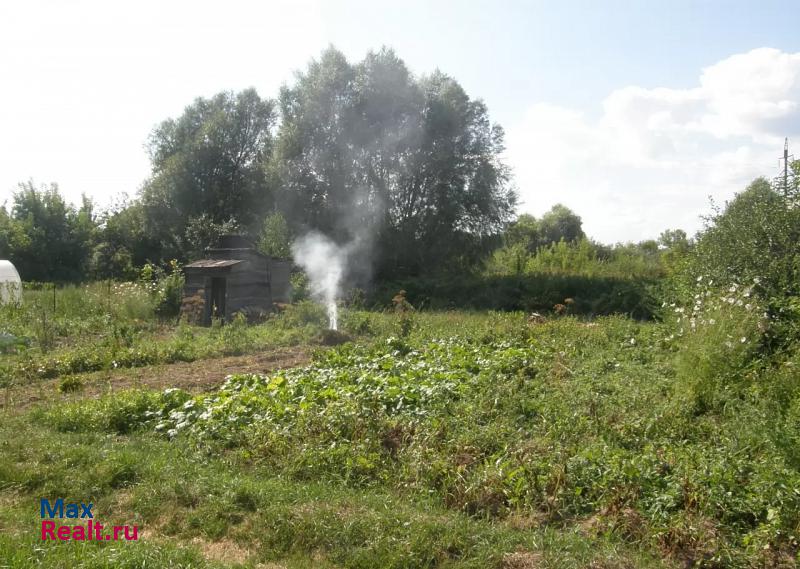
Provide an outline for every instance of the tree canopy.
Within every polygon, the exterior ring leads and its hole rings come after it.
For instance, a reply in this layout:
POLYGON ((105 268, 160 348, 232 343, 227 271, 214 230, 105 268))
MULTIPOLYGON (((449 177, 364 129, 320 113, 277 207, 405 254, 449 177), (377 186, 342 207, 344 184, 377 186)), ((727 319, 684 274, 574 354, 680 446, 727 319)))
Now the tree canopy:
POLYGON ((509 171, 499 158, 503 148, 503 130, 490 122, 485 104, 471 99, 455 80, 440 72, 416 79, 391 49, 370 52, 362 62, 350 64, 340 52, 331 48, 299 74, 295 85, 281 90, 280 103, 282 119, 273 164, 281 191, 281 206, 294 229, 314 228, 341 240, 376 237, 379 266, 385 273, 408 272, 439 268, 451 261, 479 254, 481 239, 500 232, 513 213, 516 197, 509 183, 509 171))
POLYGON ((156 127, 151 135, 148 146, 153 174, 145 183, 141 193, 147 231, 158 239, 163 249, 161 256, 183 257, 198 247, 189 239, 198 233, 197 225, 249 224, 256 223, 272 204, 272 191, 264 167, 272 147, 272 132, 276 118, 273 101, 262 99, 253 88, 238 93, 222 92, 209 99, 198 98, 176 119, 168 119, 156 127), (195 228, 192 235, 185 234, 189 227, 195 228))
POLYGON ((505 234, 506 244, 511 246, 518 245, 523 247, 530 253, 534 253, 539 249, 558 242, 562 240, 568 243, 575 243, 586 237, 582 228, 582 221, 580 217, 567 207, 561 204, 556 204, 538 220, 531 214, 521 214, 514 222, 510 224, 505 234))
POLYGON ((61 195, 56 184, 37 188, 33 181, 20 183, 13 197, 13 206, 10 213, 0 208, 0 257, 10 257, 25 280, 46 281, 63 281, 80 280, 87 269, 95 227, 92 202, 84 197, 79 210, 66 202, 61 195))

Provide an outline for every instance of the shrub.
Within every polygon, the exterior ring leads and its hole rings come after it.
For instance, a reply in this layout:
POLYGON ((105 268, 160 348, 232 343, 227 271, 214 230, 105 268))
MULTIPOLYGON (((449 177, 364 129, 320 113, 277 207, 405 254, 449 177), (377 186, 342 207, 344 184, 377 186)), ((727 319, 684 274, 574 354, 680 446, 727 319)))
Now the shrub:
POLYGON ((658 303, 655 296, 655 281, 642 278, 633 279, 536 274, 532 275, 506 275, 418 278, 384 283, 371 291, 370 303, 382 307, 391 306, 391 300, 399 289, 405 290, 407 300, 416 307, 435 310, 459 308, 465 309, 540 312, 546 312, 566 298, 575 300, 570 313, 577 315, 603 315, 617 313, 627 314, 635 318, 646 319, 654 316, 658 303))
POLYGON ((84 388, 84 383, 82 379, 78 376, 73 375, 71 376, 67 376, 61 379, 58 386, 59 391, 63 393, 79 391, 84 388))
POLYGON ((291 302, 296 303, 310 299, 309 279, 305 273, 301 271, 292 273, 290 277, 291 297, 291 302))
POLYGON ((181 310, 184 281, 184 276, 177 261, 171 260, 167 271, 148 263, 143 268, 140 275, 140 279, 150 290, 155 303, 155 312, 158 316, 166 318, 178 316, 181 310))
POLYGON ((691 269, 695 275, 707 275, 718 282, 751 282, 755 279, 759 280, 758 292, 766 298, 782 297, 788 293, 797 294, 800 287, 800 251, 796 248, 800 238, 800 209, 792 207, 784 198, 772 189, 767 181, 762 178, 756 180, 743 192, 737 195, 725 208, 710 219, 708 226, 698 239, 691 269))
POLYGON ((680 348, 676 356, 677 389, 689 398, 695 410, 701 412, 719 408, 733 396, 740 396, 747 377, 748 368, 755 364, 761 347, 766 326, 763 310, 752 295, 752 287, 745 288, 734 284, 721 291, 702 284, 702 277, 692 307, 671 307, 676 317, 676 334, 681 337, 680 348))
POLYGON ((318 303, 309 300, 306 300, 287 306, 279 318, 281 325, 286 328, 293 328, 304 327, 309 325, 323 327, 327 328, 329 320, 326 309, 318 303))

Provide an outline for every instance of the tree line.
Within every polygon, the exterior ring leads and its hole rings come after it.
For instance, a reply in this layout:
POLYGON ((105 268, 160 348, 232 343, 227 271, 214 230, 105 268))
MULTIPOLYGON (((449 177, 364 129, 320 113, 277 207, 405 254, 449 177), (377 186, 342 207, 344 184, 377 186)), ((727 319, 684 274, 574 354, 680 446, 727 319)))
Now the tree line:
POLYGON ((99 213, 87 198, 77 207, 66 203, 55 185, 39 188, 32 181, 21 184, 10 205, 0 209, 0 256, 11 258, 26 279, 67 281, 94 278, 125 278, 144 263, 195 258, 222 233, 242 232, 276 247, 276 229, 292 236, 315 228, 341 242, 357 239, 370 246, 363 251, 373 259, 377 274, 414 274, 473 265, 488 253, 502 230, 513 217, 516 198, 508 167, 502 162, 503 130, 491 121, 484 102, 470 98, 456 80, 439 71, 415 77, 390 48, 368 53, 362 61, 350 63, 340 51, 330 47, 298 74, 293 84, 282 87, 276 98, 262 98, 254 88, 197 99, 179 116, 156 125, 146 145, 153 171, 134 198, 99 213))
POLYGON ((554 242, 576 243, 585 238, 579 217, 560 204, 538 220, 528 215, 513 217, 517 199, 508 166, 502 162, 503 128, 491 122, 485 103, 469 97, 458 82, 440 71, 415 77, 391 48, 368 53, 360 62, 350 63, 340 51, 330 47, 296 76, 295 82, 282 88, 275 99, 262 97, 253 88, 194 100, 178 118, 167 119, 154 128, 146 144, 152 170, 135 197, 99 212, 87 197, 78 206, 65 202, 56 185, 37 187, 32 181, 21 183, 9 206, 0 207, 0 258, 11 258, 26 280, 67 281, 132 277, 145 263, 164 264, 173 258, 181 262, 197 258, 223 233, 249 234, 265 253, 287 257, 291 238, 313 229, 322 232, 339 242, 358 242, 358 254, 367 258, 377 279, 478 270, 497 248, 517 247, 514 254, 531 254, 554 242))

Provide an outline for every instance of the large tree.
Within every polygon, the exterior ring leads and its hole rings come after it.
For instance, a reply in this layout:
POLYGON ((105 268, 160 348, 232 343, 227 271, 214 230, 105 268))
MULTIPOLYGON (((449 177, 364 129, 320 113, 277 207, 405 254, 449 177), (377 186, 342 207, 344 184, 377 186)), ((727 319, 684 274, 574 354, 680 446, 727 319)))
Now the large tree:
POLYGON ((470 263, 482 252, 481 243, 501 230, 513 212, 516 197, 509 185, 509 172, 499 157, 503 149, 503 131, 489 121, 487 109, 481 101, 471 100, 456 81, 440 72, 416 79, 391 49, 372 52, 360 63, 351 65, 342 54, 331 47, 299 74, 295 86, 283 88, 280 97, 282 122, 272 168, 281 184, 281 206, 294 229, 315 228, 343 241, 361 238, 361 242, 377 243, 379 263, 384 272, 416 272, 460 262, 470 263))
POLYGON ((186 231, 193 223, 227 224, 232 220, 245 225, 259 221, 272 203, 272 193, 264 169, 264 163, 272 148, 272 130, 275 120, 273 101, 261 99, 253 88, 238 93, 224 92, 209 99, 199 98, 179 117, 162 122, 152 133, 148 146, 153 173, 143 188, 141 196, 148 228, 163 244, 162 256, 182 256, 193 247, 186 242, 186 231))
POLYGON ((504 236, 506 245, 512 246, 517 245, 524 247, 529 253, 535 253, 539 248, 548 246, 563 240, 568 243, 575 243, 586 237, 582 229, 582 221, 580 217, 567 207, 561 204, 556 204, 538 220, 530 214, 522 214, 514 222, 510 224, 504 236))

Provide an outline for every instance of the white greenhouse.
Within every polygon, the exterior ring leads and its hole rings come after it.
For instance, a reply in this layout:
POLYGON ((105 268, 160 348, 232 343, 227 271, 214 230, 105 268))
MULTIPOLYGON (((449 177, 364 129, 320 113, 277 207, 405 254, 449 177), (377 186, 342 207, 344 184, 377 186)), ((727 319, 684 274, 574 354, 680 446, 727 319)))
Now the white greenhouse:
POLYGON ((13 302, 17 303, 21 302, 22 296, 22 286, 19 274, 13 264, 7 260, 0 260, 0 304, 4 304, 13 302))

